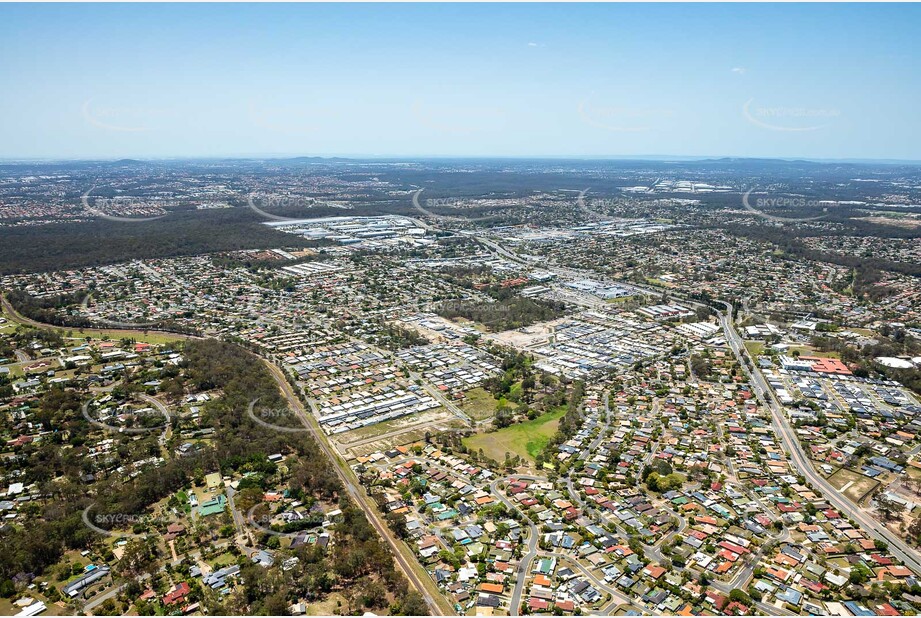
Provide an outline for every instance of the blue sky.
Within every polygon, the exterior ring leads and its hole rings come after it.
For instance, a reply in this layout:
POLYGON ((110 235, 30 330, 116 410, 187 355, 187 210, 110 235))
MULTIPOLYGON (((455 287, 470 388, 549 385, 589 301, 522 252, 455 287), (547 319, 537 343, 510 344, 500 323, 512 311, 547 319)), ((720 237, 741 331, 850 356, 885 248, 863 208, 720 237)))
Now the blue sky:
POLYGON ((724 4, 711 5, 623 4, 297 4, 1 5, 0 15, 0 158, 88 158, 265 155, 495 156, 635 156, 652 155, 898 159, 921 159, 921 88, 921 7, 916 5, 724 4))

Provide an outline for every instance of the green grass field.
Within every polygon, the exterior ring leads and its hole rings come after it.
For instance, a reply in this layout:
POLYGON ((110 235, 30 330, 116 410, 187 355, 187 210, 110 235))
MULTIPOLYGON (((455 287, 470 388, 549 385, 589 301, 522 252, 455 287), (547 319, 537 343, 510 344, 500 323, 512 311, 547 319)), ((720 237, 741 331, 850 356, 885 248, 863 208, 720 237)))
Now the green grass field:
POLYGON ((497 402, 491 394, 481 387, 478 387, 466 392, 465 398, 460 404, 461 409, 472 418, 477 421, 493 417, 495 414, 497 402))
POLYGON ((149 343, 153 345, 160 344, 170 343, 182 340, 182 337, 168 333, 153 331, 118 329, 93 329, 87 328, 82 330, 71 328, 59 328, 58 330, 64 334, 71 333, 73 340, 83 340, 87 335, 95 339, 99 339, 108 336, 109 340, 118 341, 123 338, 128 338, 133 339, 139 342, 149 343))
POLYGON ((517 455, 533 463, 536 457, 549 442, 551 438, 557 430, 560 418, 565 414, 565 407, 560 407, 535 419, 510 426, 494 432, 478 434, 464 439, 464 443, 467 448, 477 450, 482 449, 487 456, 499 462, 504 461, 506 452, 517 455))
MULTIPOLYGON (((796 351, 803 356, 816 356, 830 358, 840 358, 840 354, 836 352, 821 352, 810 346, 806 345, 795 345, 790 347, 786 354, 791 354, 796 351)), ((744 342, 745 346, 752 355, 756 356, 764 354, 765 350, 765 344, 760 341, 748 340, 744 342)))

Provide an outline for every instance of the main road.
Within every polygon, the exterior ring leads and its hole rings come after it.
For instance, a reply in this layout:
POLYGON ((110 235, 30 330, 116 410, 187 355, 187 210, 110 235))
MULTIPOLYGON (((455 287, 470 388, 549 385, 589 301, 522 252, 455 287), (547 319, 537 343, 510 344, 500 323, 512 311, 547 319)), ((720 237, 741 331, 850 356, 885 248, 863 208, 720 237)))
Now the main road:
POLYGON ((750 371, 745 361, 749 357, 742 340, 734 326, 731 305, 721 301, 726 307, 726 312, 719 312, 719 317, 728 343, 743 369, 753 383, 756 395, 767 407, 770 412, 773 426, 796 468, 814 488, 820 490, 829 502, 867 530, 888 543, 890 552, 917 573, 921 575, 921 555, 881 523, 845 497, 823 477, 814 468, 790 425, 782 406, 777 400, 773 391, 756 365, 752 364, 753 369, 750 371))
POLYGON ((331 447, 319 428, 313 415, 308 413, 280 368, 269 360, 263 359, 279 386, 288 403, 304 425, 315 437, 317 444, 332 464, 350 497, 363 511, 371 524, 390 547, 394 557, 414 588, 423 596, 433 615, 454 615, 454 609, 450 607, 427 573, 423 576, 419 573, 421 569, 414 555, 410 554, 408 547, 395 537, 382 519, 376 506, 369 498, 358 481, 353 472, 331 447))
MULTIPOLYGON (((822 492, 829 503, 870 532, 888 543, 890 552, 921 575, 921 554, 879 522, 845 497, 815 470, 795 435, 781 406, 757 366, 753 362, 751 372, 744 360, 749 357, 742 340, 733 324, 732 305, 724 301, 717 301, 726 307, 726 312, 717 312, 728 344, 753 385, 756 396, 769 410, 774 428, 797 470, 815 488, 822 492)), ((536 266, 505 248, 495 241, 476 234, 469 235, 497 255, 528 266, 536 266)), ((585 274, 578 270, 541 264, 546 269, 564 276, 580 276, 585 274)), ((650 293, 650 288, 629 284, 635 290, 650 293)))

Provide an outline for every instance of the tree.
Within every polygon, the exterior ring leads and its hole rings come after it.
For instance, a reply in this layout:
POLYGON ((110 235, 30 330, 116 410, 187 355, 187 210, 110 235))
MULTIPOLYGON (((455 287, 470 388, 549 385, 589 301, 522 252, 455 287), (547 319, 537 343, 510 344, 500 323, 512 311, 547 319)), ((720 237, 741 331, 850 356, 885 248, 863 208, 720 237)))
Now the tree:
POLYGON ((915 517, 912 521, 908 527, 908 531, 912 538, 914 538, 917 542, 921 541, 921 517, 915 517))
POLYGON ((876 498, 876 508, 886 521, 893 519, 896 515, 900 515, 905 509, 905 505, 902 503, 890 498, 883 493, 876 498))
POLYGON ((867 567, 862 564, 858 563, 851 567, 849 575, 849 583, 856 585, 859 585, 869 581, 873 574, 867 567))
POLYGON ((681 487, 685 480, 684 476, 678 473, 673 473, 663 476, 656 472, 651 472, 646 479, 646 483, 648 488, 653 491, 664 493, 681 487))
POLYGON ((383 607, 386 600, 386 588, 380 582, 371 580, 365 580, 360 595, 360 600, 363 605, 368 608, 374 608, 383 607))
POLYGON ((510 408, 506 407, 500 407, 496 412, 494 419, 495 426, 502 429, 512 424, 513 414, 510 408))
POLYGON ((110 598, 105 601, 95 612, 97 615, 110 616, 115 616, 121 614, 115 604, 114 600, 110 598))
POLYGON ((405 539, 408 535, 408 531, 405 518, 401 513, 390 512, 385 515, 385 519, 393 532, 401 539, 405 539))
POLYGON ((117 566, 117 570, 123 575, 129 577, 136 577, 145 572, 152 573, 156 567, 157 549, 145 539, 138 539, 136 538, 129 541, 125 547, 125 551, 117 566))
POLYGON ((729 597, 730 601, 737 602, 746 605, 751 605, 752 601, 751 597, 742 589, 735 588, 730 591, 729 597))
POLYGON ((429 615, 429 609, 422 596, 417 592, 413 590, 406 593, 402 600, 398 609, 394 614, 408 616, 425 616, 429 615))

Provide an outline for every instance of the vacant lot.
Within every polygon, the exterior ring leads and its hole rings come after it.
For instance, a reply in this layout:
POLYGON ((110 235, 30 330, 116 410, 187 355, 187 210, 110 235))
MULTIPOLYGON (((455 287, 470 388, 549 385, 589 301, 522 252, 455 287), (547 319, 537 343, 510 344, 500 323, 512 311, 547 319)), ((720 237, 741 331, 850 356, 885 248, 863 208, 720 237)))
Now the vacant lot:
POLYGON ((478 421, 493 417, 496 409, 496 401, 492 394, 480 387, 465 392, 465 397, 460 404, 460 408, 475 421, 478 421))
POLYGON ((795 351, 799 352, 801 356, 813 356, 839 359, 840 355, 838 352, 830 351, 825 352, 817 350, 816 348, 806 345, 799 345, 795 346, 790 346, 789 353, 791 354, 795 351))
MULTIPOLYGON (((840 358, 840 354, 832 351, 824 352, 819 351, 811 346, 807 345, 791 345, 785 354, 791 355, 795 352, 799 352, 800 356, 814 356, 830 358, 840 358)), ((764 342, 752 340, 748 340, 743 343, 751 355, 759 356, 765 353, 765 346, 764 342)))
POLYGON ((842 492, 845 496, 856 503, 879 485, 877 481, 856 472, 848 470, 842 468, 837 471, 828 477, 828 481, 837 489, 842 492))
MULTIPOLYGON (((921 227, 921 220, 910 218, 904 216, 893 216, 895 213, 893 215, 887 216, 857 218, 856 220, 866 221, 872 223, 880 225, 900 227, 911 229, 918 227, 921 227)), ((902 213, 897 214, 901 215, 902 213)))
POLYGON ((426 433, 436 434, 441 431, 460 428, 462 424, 456 416, 442 407, 386 421, 347 432, 331 435, 330 439, 336 449, 347 458, 366 455, 379 451, 385 451, 396 446, 410 444, 423 441, 426 433))
POLYGON ((63 328, 58 328, 59 331, 72 334, 75 339, 84 340, 87 335, 97 339, 107 338, 112 341, 118 341, 123 338, 129 338, 141 342, 149 343, 153 345, 160 344, 166 344, 183 340, 182 336, 169 333, 152 330, 108 329, 97 329, 87 328, 83 329, 63 328))
POLYGON ((452 301, 438 305, 433 309, 436 313, 449 319, 463 318, 481 324, 490 332, 498 332, 517 329, 539 322, 550 320, 561 316, 566 308, 561 302, 515 296, 511 296, 494 302, 466 301, 452 301))
POLYGON ((328 616, 337 615, 347 608, 348 602, 339 592, 333 592, 325 599, 321 601, 308 603, 307 608, 307 616, 328 616))
POLYGON ((479 434, 464 439, 464 444, 469 448, 475 450, 483 449, 485 455, 499 462, 504 461, 506 452, 517 455, 533 463, 537 454, 549 443, 550 439, 557 430, 560 419, 566 410, 562 407, 529 421, 516 424, 494 432, 479 434))

